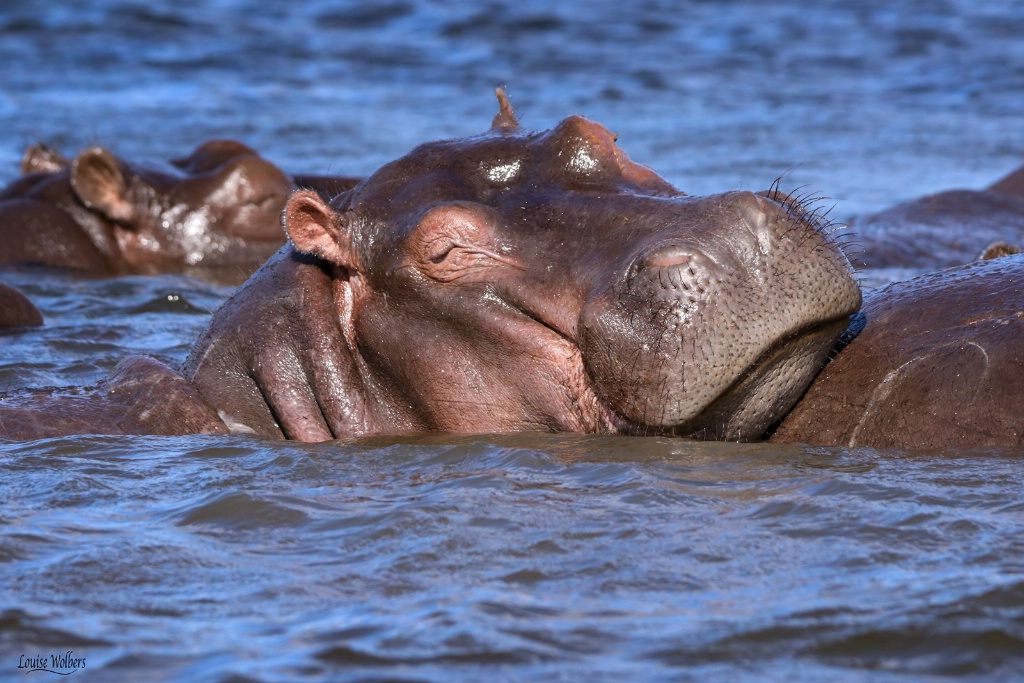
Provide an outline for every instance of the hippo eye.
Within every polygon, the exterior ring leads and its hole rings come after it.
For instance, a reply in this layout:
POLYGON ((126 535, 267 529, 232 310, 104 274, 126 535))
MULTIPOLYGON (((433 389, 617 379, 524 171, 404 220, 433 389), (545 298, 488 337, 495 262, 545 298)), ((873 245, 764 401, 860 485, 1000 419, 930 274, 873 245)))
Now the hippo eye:
POLYGON ((491 209, 468 202, 459 202, 440 206, 430 210, 420 221, 412 235, 409 247, 413 262, 420 272, 433 280, 446 282, 466 278, 473 279, 482 277, 494 267, 501 265, 516 268, 523 268, 521 264, 496 241, 496 222, 491 209))
POLYGON ((444 237, 435 240, 426 246, 426 256, 429 261, 434 264, 439 264, 445 260, 451 253, 456 246, 452 240, 444 237))

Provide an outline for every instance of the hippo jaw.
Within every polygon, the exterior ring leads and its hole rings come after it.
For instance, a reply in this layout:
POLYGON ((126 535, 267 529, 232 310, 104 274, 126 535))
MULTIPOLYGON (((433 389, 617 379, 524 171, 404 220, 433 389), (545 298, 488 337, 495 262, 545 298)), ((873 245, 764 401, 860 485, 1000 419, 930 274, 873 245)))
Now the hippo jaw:
MULTIPOLYGON (((594 397, 604 411, 603 422, 621 434, 679 436, 711 440, 749 441, 759 439, 794 406, 827 361, 841 335, 848 328, 849 316, 844 317, 787 336, 769 347, 749 366, 743 367, 737 363, 737 370, 723 373, 721 381, 707 383, 717 386, 726 385, 716 396, 708 392, 695 396, 685 393, 687 367, 676 366, 676 377, 665 377, 666 372, 652 373, 656 377, 649 392, 631 392, 628 380, 609 382, 593 377, 585 393, 594 397)), ((633 363, 642 363, 646 353, 633 354, 633 363)), ((615 353, 610 346, 602 350, 607 354, 615 353)), ((599 345, 591 343, 591 353, 599 345)))
MULTIPOLYGON (((748 193, 730 193, 701 201, 716 203, 740 218, 726 239, 682 240, 648 249, 634 258, 622 278, 592 295, 584 306, 579 325, 579 342, 596 395, 620 421, 619 432, 640 434, 662 434, 712 439, 755 440, 792 408, 825 363, 837 340, 862 302, 859 287, 843 254, 797 205, 782 205, 748 193)), ((714 215, 718 206, 705 209, 714 215)))
POLYGON ((694 418, 676 426, 671 430, 673 434, 709 440, 751 441, 760 438, 794 406, 826 362, 842 332, 848 327, 849 319, 845 318, 818 326, 783 340, 771 348, 731 386, 694 418))

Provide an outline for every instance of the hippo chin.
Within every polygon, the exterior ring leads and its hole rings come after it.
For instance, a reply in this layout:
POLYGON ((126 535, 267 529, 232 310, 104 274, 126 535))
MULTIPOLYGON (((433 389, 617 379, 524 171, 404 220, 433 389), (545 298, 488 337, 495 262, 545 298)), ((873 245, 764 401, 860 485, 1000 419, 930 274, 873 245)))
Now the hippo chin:
POLYGON ((99 272, 157 272, 192 268, 249 266, 250 271, 279 248, 285 239, 280 227, 280 212, 293 187, 290 177, 241 143, 221 139, 200 145, 191 155, 159 169, 127 163, 100 147, 92 147, 70 161, 41 144, 28 149, 22 163, 23 176, 0 192, 0 262, 34 263, 99 272))
POLYGON ((687 197, 648 169, 629 161, 605 127, 573 116, 546 133, 525 133, 502 95, 502 108, 490 131, 478 137, 425 144, 328 204, 310 192, 296 192, 286 206, 284 224, 291 241, 218 312, 185 364, 184 374, 233 431, 311 441, 351 435, 429 431, 480 432, 528 430, 677 435, 730 439, 755 439, 789 410, 813 378, 861 302, 859 287, 841 250, 798 203, 778 193, 733 192, 707 197, 687 197))

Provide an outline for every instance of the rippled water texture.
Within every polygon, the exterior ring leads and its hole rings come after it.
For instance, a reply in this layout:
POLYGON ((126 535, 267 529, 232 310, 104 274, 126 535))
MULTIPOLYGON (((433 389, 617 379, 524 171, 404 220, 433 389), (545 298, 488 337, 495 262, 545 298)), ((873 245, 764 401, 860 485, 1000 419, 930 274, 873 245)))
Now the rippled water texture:
MULTIPOLYGON (((281 681, 328 680, 856 681, 1021 680, 1024 676, 1024 453, 1004 451, 923 453, 687 442, 683 440, 520 435, 286 444, 239 437, 139 438, 82 437, 0 445, 0 680, 65 680, 53 674, 18 669, 21 659, 73 653, 87 663, 67 680, 281 681)), ((210 137, 238 137, 292 172, 364 174, 426 140, 481 132, 497 110, 490 89, 506 82, 525 126, 542 129, 575 112, 608 124, 629 154, 693 194, 781 185, 831 197, 837 219, 950 187, 983 187, 1024 162, 1024 11, 1014 2, 543 2, 264 3, 247 1, 95 2, 0 4, 0 183, 14 178, 24 146, 43 139, 69 153, 98 142, 133 160, 175 158, 210 137)), ((43 270, 0 268, 0 280, 21 288, 44 309, 44 329, 0 335, 0 388, 93 383, 125 355, 143 352, 175 366, 231 288, 181 277, 89 279, 43 270)))
POLYGON ((867 671, 895 681, 901 675, 1008 674, 1021 671, 1024 533, 1018 460, 987 454, 958 457, 905 458, 871 452, 693 443, 660 439, 520 436, 301 446, 222 437, 174 439, 68 438, 0 449, 2 477, 19 485, 4 502, 2 546, 7 610, 0 615, 7 663, 28 643, 44 649, 73 649, 114 680, 135 680, 160 673, 182 680, 221 680, 232 674, 279 680, 315 679, 323 675, 411 680, 649 680, 679 678, 698 680, 859 680, 867 671))
POLYGON ((0 19, 0 115, 6 121, 0 168, 13 168, 25 146, 43 138, 70 150, 99 141, 130 158, 168 158, 209 137, 238 136, 295 172, 366 174, 425 140, 482 132, 497 109, 489 92, 499 83, 506 83, 527 127, 543 130, 572 112, 591 116, 620 134, 620 142, 634 160, 650 165, 693 195, 732 189, 764 189, 779 175, 837 200, 841 216, 952 186, 983 186, 1024 162, 1020 124, 1024 71, 1024 12, 1016 0, 936 0, 832 2, 688 2, 595 0, 552 3, 542 0, 441 3, 420 1, 267 3, 254 0, 183 0, 167 3, 92 0, 38 9, 37 5, 8 3, 0 19))

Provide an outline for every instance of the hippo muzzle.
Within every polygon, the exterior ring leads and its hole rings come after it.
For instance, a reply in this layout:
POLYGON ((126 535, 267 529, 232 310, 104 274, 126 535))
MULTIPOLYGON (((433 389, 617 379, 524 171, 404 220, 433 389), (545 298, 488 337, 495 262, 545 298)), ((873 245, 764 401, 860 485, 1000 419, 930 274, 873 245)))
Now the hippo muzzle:
POLYGON ((621 430, 633 433, 664 433, 705 438, 746 440, 759 437, 791 408, 821 367, 861 301, 860 290, 842 254, 796 203, 787 198, 780 202, 748 192, 736 192, 689 202, 695 219, 660 236, 655 245, 642 248, 606 286, 595 291, 584 305, 580 320, 580 347, 597 396, 622 420, 621 430))

